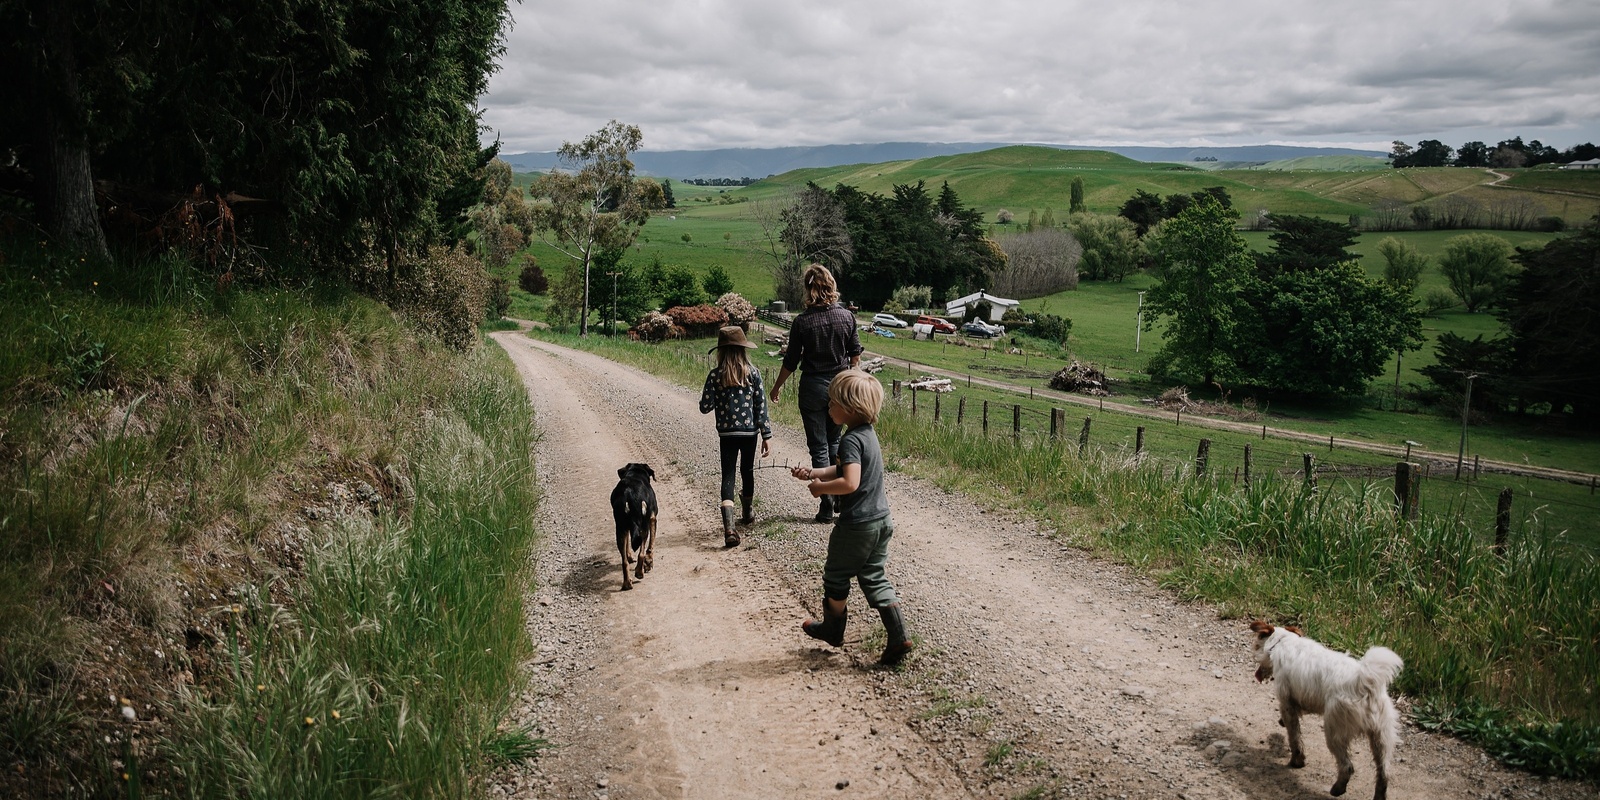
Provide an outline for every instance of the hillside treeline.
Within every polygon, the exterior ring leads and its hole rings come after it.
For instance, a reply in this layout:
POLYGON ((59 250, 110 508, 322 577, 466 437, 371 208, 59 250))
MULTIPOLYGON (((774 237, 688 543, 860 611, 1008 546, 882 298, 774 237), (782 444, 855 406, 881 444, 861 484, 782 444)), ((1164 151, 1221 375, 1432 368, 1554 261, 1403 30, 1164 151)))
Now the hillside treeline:
POLYGON ((1600 148, 1591 143, 1585 143, 1558 150, 1535 139, 1526 143, 1519 136, 1497 142, 1492 148, 1482 141, 1468 141, 1456 149, 1438 140, 1420 140, 1415 147, 1401 140, 1395 140, 1390 154, 1391 166, 1395 168, 1459 166, 1464 167, 1500 167, 1511 168, 1532 167, 1544 164, 1564 164, 1576 161, 1600 158, 1600 148))

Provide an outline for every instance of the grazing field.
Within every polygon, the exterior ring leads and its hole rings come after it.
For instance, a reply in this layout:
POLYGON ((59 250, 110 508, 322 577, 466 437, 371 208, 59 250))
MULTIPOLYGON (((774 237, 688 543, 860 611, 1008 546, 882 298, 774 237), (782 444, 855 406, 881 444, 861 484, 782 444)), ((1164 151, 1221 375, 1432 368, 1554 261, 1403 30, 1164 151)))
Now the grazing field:
MULTIPOLYGON (((713 264, 726 268, 739 292, 761 306, 773 298, 770 257, 756 211, 812 179, 825 186, 846 183, 885 193, 895 184, 924 179, 934 188, 947 179, 965 203, 991 213, 1004 206, 1025 219, 1028 210, 1050 208, 1064 221, 1072 177, 1084 178, 1089 209, 1111 214, 1137 187, 1163 194, 1225 184, 1247 214, 1253 197, 1275 212, 1316 214, 1342 220, 1346 214, 1366 214, 1378 203, 1395 200, 1412 202, 1463 190, 1498 195, 1507 190, 1482 187, 1491 178, 1483 170, 1447 168, 1348 172, 1244 170, 1201 171, 1174 164, 1146 164, 1104 152, 1014 147, 985 152, 903 162, 796 171, 746 187, 700 187, 673 181, 678 208, 650 219, 628 260, 638 266, 658 257, 667 266, 682 265, 703 276, 713 264)), ((1137 272, 1121 283, 1081 282, 1076 290, 1023 300, 1025 312, 1058 314, 1074 320, 1066 354, 1098 364, 1123 383, 1123 395, 1108 402, 1133 402, 1164 390, 1145 374, 1148 358, 1163 344, 1160 325, 1135 336, 1138 293, 1154 284, 1151 277, 1137 272)), ((1328 399, 1262 398, 1258 401, 1274 426, 1393 444, 1411 440, 1435 450, 1453 450, 1460 438, 1459 417, 1416 408, 1395 398, 1395 361, 1391 361, 1364 397, 1328 399)), ((1545 428, 1536 420, 1473 425, 1470 451, 1483 456, 1586 471, 1600 471, 1600 449, 1592 436, 1545 428)), ((1418 370, 1433 363, 1433 342, 1446 330, 1468 338, 1497 336, 1500 324, 1488 313, 1469 314, 1456 305, 1424 319, 1425 347, 1399 358, 1399 388, 1424 382, 1418 370)), ((1384 265, 1376 244, 1389 235, 1409 243, 1432 260, 1459 231, 1363 232, 1352 248, 1369 276, 1381 276, 1384 265)), ((1600 173, 1574 176, 1548 170, 1514 170, 1515 179, 1537 183, 1547 176, 1566 187, 1591 187, 1600 199, 1600 173)), ((1557 235, 1547 233, 1495 231, 1514 246, 1540 246, 1557 235)), ((514 290, 514 312, 539 319, 546 301, 514 290)), ((545 245, 529 248, 554 277, 568 260, 545 245)), ((1434 262, 1428 265, 1417 296, 1447 287, 1434 262)), ((1272 244, 1265 231, 1240 232, 1252 249, 1265 250, 1272 244)), ((887 350, 913 344, 880 340, 872 345, 887 350)), ((1543 199, 1582 201, 1544 193, 1543 199)))

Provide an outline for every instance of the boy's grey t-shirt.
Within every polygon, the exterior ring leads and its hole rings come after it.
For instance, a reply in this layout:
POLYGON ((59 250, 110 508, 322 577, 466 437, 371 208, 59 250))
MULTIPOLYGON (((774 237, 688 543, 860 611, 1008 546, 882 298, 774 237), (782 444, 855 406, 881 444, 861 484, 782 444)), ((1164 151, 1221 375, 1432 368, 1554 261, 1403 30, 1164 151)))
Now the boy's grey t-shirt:
POLYGON ((860 481, 856 492, 838 497, 840 512, 840 522, 853 524, 874 521, 890 514, 884 487, 883 477, 884 473, 881 449, 873 427, 868 423, 849 428, 843 435, 839 446, 838 455, 840 465, 853 463, 861 465, 860 481))

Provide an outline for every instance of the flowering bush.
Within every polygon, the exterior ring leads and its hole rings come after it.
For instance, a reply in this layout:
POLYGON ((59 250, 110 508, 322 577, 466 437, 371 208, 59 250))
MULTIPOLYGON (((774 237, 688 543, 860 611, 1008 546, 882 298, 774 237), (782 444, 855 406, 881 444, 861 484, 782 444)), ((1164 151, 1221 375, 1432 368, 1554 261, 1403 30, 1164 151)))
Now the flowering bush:
POLYGON ((738 294, 733 292, 727 292, 717 299, 716 306, 724 311, 730 324, 738 325, 748 331, 748 326, 756 317, 756 309, 749 301, 738 294))
POLYGON ((682 329, 674 324, 672 318, 660 312, 650 311, 643 316, 629 332, 630 337, 649 342, 659 342, 669 338, 675 338, 682 335, 682 329))

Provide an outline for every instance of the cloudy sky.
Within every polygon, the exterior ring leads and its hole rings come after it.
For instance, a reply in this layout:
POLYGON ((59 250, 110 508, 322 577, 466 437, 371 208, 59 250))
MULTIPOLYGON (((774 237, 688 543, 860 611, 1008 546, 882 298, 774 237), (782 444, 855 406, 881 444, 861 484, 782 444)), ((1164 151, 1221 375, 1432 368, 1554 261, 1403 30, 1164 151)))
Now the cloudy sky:
POLYGON ((499 70, 481 103, 489 140, 500 137, 503 152, 549 151, 594 132, 612 118, 642 128, 646 151, 890 142, 1034 142, 1095 145, 1204 145, 1281 144, 1356 146, 1387 151, 1392 140, 1497 141, 1518 135, 1560 148, 1600 139, 1600 3, 1595 0, 1188 0, 1057 0, 957 2, 938 0, 526 0, 512 5, 515 20, 499 70))

